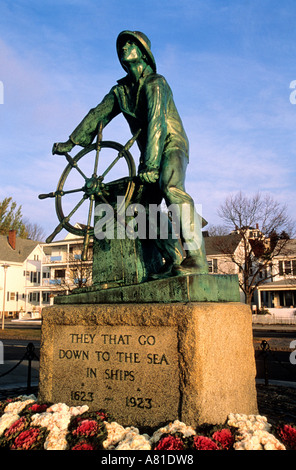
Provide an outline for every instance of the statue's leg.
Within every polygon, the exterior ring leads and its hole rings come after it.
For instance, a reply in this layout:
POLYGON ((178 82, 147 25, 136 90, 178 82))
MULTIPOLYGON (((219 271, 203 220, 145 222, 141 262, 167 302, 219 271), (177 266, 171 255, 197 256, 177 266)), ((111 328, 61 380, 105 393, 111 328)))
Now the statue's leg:
POLYGON ((172 275, 172 268, 181 263, 185 256, 180 239, 175 233, 172 227, 172 224, 168 214, 160 209, 162 201, 164 197, 159 185, 159 182, 152 184, 148 184, 143 187, 139 202, 145 206, 147 215, 147 237, 151 242, 151 239, 161 255, 164 263, 155 273, 151 272, 149 277, 152 279, 157 279, 167 277, 172 275))
POLYGON ((187 159, 179 150, 174 150, 166 154, 163 160, 160 177, 160 187, 165 199, 167 205, 177 225, 179 224, 181 242, 186 253, 186 257, 181 264, 177 264, 174 268, 174 274, 208 273, 208 265, 206 257, 204 240, 202 233, 202 217, 196 212, 192 198, 185 190, 184 182, 187 164, 187 159))

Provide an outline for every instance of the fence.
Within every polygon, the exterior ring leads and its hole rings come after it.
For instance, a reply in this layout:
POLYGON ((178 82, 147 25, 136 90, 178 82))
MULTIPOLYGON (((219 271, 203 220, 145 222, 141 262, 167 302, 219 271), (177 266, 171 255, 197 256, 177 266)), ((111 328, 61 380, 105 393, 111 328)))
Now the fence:
POLYGON ((260 346, 260 350, 255 359, 263 358, 263 372, 265 385, 268 386, 269 384, 269 377, 270 361, 272 360, 276 363, 281 366, 281 368, 285 369, 286 374, 288 373, 291 379, 283 382, 296 382, 295 365, 290 362, 290 364, 283 364, 281 360, 277 356, 276 352, 272 351, 269 344, 266 340, 262 340, 260 346))
POLYGON ((252 320, 253 324, 272 325, 295 325, 296 327, 296 316, 287 315, 281 316, 270 314, 263 315, 259 315, 253 314, 252 316, 252 320))
POLYGON ((33 343, 28 343, 24 356, 20 359, 18 363, 16 364, 10 369, 4 373, 0 375, 0 379, 5 376, 9 374, 19 366, 22 362, 27 360, 28 361, 27 376, 27 393, 30 393, 32 388, 31 386, 32 370, 32 362, 34 359, 39 361, 39 357, 36 355, 35 351, 35 347, 33 343))

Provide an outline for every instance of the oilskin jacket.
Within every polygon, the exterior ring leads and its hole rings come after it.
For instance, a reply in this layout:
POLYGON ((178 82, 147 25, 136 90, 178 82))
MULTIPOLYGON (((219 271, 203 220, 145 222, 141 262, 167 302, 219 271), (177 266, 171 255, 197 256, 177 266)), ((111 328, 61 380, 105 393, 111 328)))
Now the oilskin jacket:
POLYGON ((134 136, 141 129, 137 142, 141 153, 140 160, 140 169, 159 169, 163 155, 169 156, 169 151, 179 149, 187 159, 189 150, 187 138, 179 115, 173 100, 172 92, 164 77, 152 72, 146 68, 138 81, 134 82, 127 76, 117 82, 117 83, 104 98, 102 102, 89 112, 70 136, 73 143, 84 147, 90 145, 96 135, 99 121, 101 121, 104 127, 117 115, 122 112, 126 119, 134 136))

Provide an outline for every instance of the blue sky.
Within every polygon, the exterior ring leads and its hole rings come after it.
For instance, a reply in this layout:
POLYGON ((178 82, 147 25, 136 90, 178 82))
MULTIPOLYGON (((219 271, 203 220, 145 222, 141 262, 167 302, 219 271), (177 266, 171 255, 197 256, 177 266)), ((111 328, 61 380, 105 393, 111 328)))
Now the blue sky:
MULTIPOLYGON (((187 173, 186 188, 197 204, 202 204, 203 215, 212 225, 221 223, 216 211, 227 195, 241 190, 249 195, 259 191, 270 194, 279 202, 287 205, 291 216, 295 221, 296 177, 295 165, 296 145, 296 106, 290 102, 290 83, 296 79, 295 55, 296 33, 295 23, 296 7, 295 0, 171 0, 103 0, 0 0, 0 79, 4 88, 4 103, 0 105, 0 173, 1 177, 0 200, 9 195, 22 207, 23 215, 44 228, 49 235, 58 223, 53 199, 40 201, 37 194, 53 191, 65 166, 64 158, 51 155, 52 143, 64 141, 88 111, 97 104, 124 73, 118 61, 115 46, 117 36, 121 30, 141 30, 150 38, 159 73, 165 76, 173 91, 175 100, 190 142, 190 162, 187 173)), ((128 126, 122 117, 117 117, 104 132, 104 139, 125 143, 130 136, 128 126)))

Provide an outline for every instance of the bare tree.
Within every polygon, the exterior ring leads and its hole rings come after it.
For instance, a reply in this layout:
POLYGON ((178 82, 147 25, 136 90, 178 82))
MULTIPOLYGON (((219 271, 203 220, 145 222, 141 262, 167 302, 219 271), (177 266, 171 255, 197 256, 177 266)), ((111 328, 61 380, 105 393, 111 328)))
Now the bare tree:
POLYGON ((45 233, 42 227, 35 223, 30 222, 26 217, 23 221, 27 234, 27 238, 36 241, 44 241, 45 237, 45 233))
POLYGON ((269 195, 263 195, 259 193, 249 197, 240 192, 226 198, 225 202, 219 207, 218 214, 224 223, 229 232, 239 235, 241 239, 239 249, 232 253, 224 246, 221 240, 225 237, 220 237, 219 245, 220 252, 228 256, 234 264, 238 266, 240 288, 244 292, 246 303, 251 305, 252 297, 257 287, 268 279, 271 279, 279 273, 277 264, 274 259, 280 255, 287 255, 288 240, 294 236, 295 225, 288 215, 286 206, 281 204, 276 201, 269 195))
POLYGON ((210 224, 212 225, 208 225, 205 232, 207 233, 209 237, 218 236, 224 236, 229 234, 229 229, 223 225, 216 225, 210 224))

